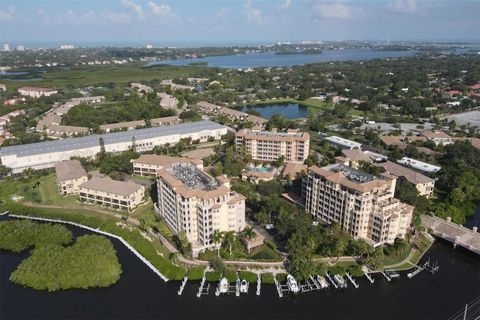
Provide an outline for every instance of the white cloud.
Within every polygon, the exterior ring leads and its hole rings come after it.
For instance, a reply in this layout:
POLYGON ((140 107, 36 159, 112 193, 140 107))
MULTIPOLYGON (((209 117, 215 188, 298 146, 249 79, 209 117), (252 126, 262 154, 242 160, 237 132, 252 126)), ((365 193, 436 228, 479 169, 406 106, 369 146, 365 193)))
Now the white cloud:
POLYGON ((5 10, 6 11, 0 10, 0 21, 11 21, 13 18, 16 8, 15 6, 11 5, 5 10))
POLYGON ((149 1, 147 4, 151 11, 154 15, 167 16, 171 14, 172 12, 171 6, 164 4, 157 5, 154 1, 149 1))
POLYGON ((215 16, 217 20, 218 19, 223 19, 227 18, 231 11, 230 9, 223 8, 217 12, 215 16))
POLYGON ((327 2, 323 3, 318 3, 313 6, 313 10, 315 14, 317 14, 320 18, 329 19, 350 19, 353 15, 353 8, 350 7, 342 3, 336 2, 327 2))
POLYGON ((251 0, 247 0, 245 3, 244 8, 244 15, 248 22, 254 24, 262 24, 263 22, 263 18, 261 10, 256 8, 252 7, 252 2, 251 0))
POLYGON ((125 13, 116 13, 110 12, 112 13, 103 13, 101 16, 101 17, 104 21, 116 23, 121 24, 125 24, 130 22, 131 20, 131 16, 125 13))
POLYGON ((122 5, 126 8, 132 9, 135 13, 140 19, 143 19, 143 10, 141 6, 141 5, 138 4, 131 0, 122 0, 122 5))
POLYGON ((278 9, 282 11, 284 11, 288 9, 292 4, 292 0, 284 0, 284 2, 280 5, 278 9))
POLYGON ((415 13, 417 8, 416 1, 417 0, 393 0, 388 4, 388 8, 390 12, 400 14, 411 14, 415 13))

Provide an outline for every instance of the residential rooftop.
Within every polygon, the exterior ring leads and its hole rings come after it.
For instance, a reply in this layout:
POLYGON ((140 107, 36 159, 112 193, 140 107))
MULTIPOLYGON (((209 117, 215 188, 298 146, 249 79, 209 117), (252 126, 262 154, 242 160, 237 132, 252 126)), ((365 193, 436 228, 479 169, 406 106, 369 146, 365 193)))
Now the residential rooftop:
POLYGON ((142 186, 130 180, 126 182, 114 180, 108 177, 99 177, 95 176, 88 181, 81 184, 79 188, 84 188, 93 190, 115 194, 117 195, 128 196, 142 188, 142 186))
POLYGON ((204 190, 208 191, 216 189, 218 185, 215 179, 211 177, 190 163, 183 162, 179 162, 173 164, 166 169, 168 173, 177 179, 180 180, 187 189, 195 189, 204 190))
POLYGON ((60 182, 77 179, 86 176, 87 174, 85 170, 81 165, 80 160, 66 160, 56 164, 55 167, 57 181, 60 182))

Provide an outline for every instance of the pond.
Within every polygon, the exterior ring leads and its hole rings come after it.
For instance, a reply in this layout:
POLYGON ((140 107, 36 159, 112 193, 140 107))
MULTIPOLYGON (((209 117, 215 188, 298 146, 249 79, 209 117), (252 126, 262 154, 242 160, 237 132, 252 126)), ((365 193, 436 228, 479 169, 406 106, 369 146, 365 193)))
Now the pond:
POLYGON ((269 119, 275 114, 283 114, 289 119, 306 118, 308 115, 308 107, 295 103, 278 103, 276 104, 255 104, 246 106, 240 111, 244 111, 244 112, 250 108, 260 113, 261 117, 269 119))

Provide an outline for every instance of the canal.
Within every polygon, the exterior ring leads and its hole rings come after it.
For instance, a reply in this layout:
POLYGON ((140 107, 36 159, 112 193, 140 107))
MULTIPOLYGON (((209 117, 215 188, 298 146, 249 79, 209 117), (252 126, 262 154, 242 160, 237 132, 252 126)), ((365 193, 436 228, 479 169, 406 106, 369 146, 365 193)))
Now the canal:
MULTIPOLYGON (((263 285, 261 296, 256 296, 254 286, 250 287, 250 295, 241 297, 230 296, 214 297, 213 284, 208 296, 196 297, 199 281, 192 282, 187 285, 182 296, 176 295, 180 282, 172 281, 165 283, 118 241, 113 240, 123 271, 120 281, 108 288, 85 290, 70 290, 53 293, 38 291, 12 284, 8 279, 9 275, 28 253, 16 254, 0 251, 0 319, 130 319, 134 318, 151 319, 224 319, 229 318, 238 319, 251 318, 274 319, 310 319, 315 318, 342 319, 445 319, 461 308, 464 304, 480 294, 480 257, 461 250, 453 250, 450 244, 440 241, 435 243, 423 258, 438 262, 440 269, 434 276, 425 271, 412 279, 407 279, 405 275, 389 283, 381 276, 375 274, 375 284, 371 284, 364 278, 359 279, 360 289, 350 288, 341 291, 330 289, 326 291, 300 295, 301 296, 279 298, 273 285, 263 285)), ((78 228, 70 227, 76 237, 88 233, 78 228)))

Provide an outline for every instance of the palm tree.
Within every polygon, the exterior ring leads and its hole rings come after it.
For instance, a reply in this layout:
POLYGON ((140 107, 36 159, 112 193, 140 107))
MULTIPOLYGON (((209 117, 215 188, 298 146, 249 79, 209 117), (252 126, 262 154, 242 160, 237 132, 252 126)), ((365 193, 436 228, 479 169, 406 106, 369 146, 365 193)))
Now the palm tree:
POLYGON ((215 245, 216 245, 217 249, 217 254, 219 257, 219 253, 220 247, 219 245, 222 241, 223 237, 223 233, 218 230, 215 230, 211 237, 212 240, 215 245))
POLYGON ((229 231, 224 234, 224 245, 229 247, 229 252, 231 256, 232 253, 232 247, 235 243, 236 238, 236 234, 235 231, 229 231))
POLYGON ((257 236, 256 235, 252 227, 248 226, 244 228, 240 235, 247 245, 248 253, 250 253, 250 249, 247 242, 249 242, 247 241, 253 239, 257 236))

